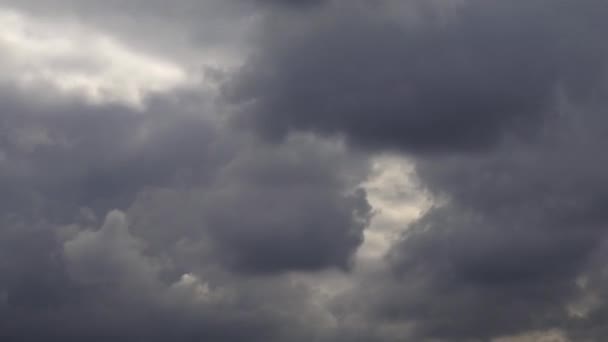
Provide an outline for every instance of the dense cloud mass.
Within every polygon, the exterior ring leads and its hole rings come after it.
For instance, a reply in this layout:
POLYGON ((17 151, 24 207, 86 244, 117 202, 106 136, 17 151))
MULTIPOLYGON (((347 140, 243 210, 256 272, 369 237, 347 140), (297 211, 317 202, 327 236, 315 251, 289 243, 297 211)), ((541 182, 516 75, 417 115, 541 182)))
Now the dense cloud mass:
POLYGON ((593 18, 605 7, 588 1, 581 5, 560 1, 555 4, 543 1, 512 4, 499 1, 465 1, 447 14, 431 13, 410 21, 394 12, 426 12, 414 3, 382 1, 378 4, 358 3, 350 6, 340 2, 319 11, 292 18, 275 18, 266 25, 262 34, 260 52, 246 65, 229 91, 230 96, 249 105, 242 118, 271 137, 283 136, 291 130, 311 130, 328 134, 342 134, 356 144, 380 148, 393 148, 409 151, 423 151, 485 148, 508 135, 534 130, 554 109, 558 93, 584 96, 601 75, 591 70, 602 70, 605 51, 600 33, 604 24, 601 16, 593 18))
POLYGON ((5 341, 184 341, 451 342, 602 341, 608 332, 608 158, 603 150, 608 144, 608 46, 604 41, 608 5, 599 0, 518 0, 372 0, 234 0, 176 1, 0 0, 0 340, 5 341))

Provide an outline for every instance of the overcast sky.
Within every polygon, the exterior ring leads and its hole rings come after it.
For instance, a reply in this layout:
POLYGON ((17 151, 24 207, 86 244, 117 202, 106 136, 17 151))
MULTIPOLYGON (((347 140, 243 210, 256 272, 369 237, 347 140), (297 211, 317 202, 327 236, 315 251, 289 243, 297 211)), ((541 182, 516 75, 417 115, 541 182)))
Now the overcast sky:
POLYGON ((551 342, 601 342, 608 334, 608 152, 608 2, 601 0, 14 0, 0 0, 0 340, 8 342, 551 342))

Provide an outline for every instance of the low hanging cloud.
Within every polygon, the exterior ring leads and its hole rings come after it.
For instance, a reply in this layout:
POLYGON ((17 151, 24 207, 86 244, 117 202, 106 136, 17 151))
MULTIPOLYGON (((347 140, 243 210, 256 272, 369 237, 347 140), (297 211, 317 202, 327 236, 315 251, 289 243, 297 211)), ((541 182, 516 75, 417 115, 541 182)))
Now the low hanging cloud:
POLYGON ((463 158, 440 158, 419 163, 419 173, 438 195, 447 197, 447 204, 431 210, 414 226, 401 243, 394 248, 392 258, 398 276, 416 275, 426 283, 425 287, 412 291, 407 297, 428 299, 422 306, 430 309, 441 302, 444 309, 434 313, 436 318, 427 320, 430 333, 445 336, 462 333, 464 337, 488 338, 499 332, 505 335, 528 329, 571 327, 575 341, 588 334, 577 326, 594 318, 596 310, 601 311, 596 291, 590 289, 604 282, 594 275, 605 272, 596 259, 605 249, 606 229, 604 173, 605 162, 599 149, 605 144, 603 109, 594 105, 590 108, 577 108, 576 126, 566 117, 554 122, 536 145, 507 145, 489 155, 463 158), (484 315, 492 321, 484 325, 488 331, 480 329, 475 319, 491 300, 496 306, 492 316, 484 315), (449 317, 452 310, 461 311, 466 306, 471 313, 471 321, 453 322, 449 317), (449 298, 442 298, 441 293, 452 293, 449 298))
POLYGON ((608 161, 602 148, 608 143, 605 24, 608 7, 600 0, 562 1, 435 0, 221 1, 74 1, 0 0, 0 148, 0 339, 8 341, 307 341, 450 342, 601 341, 606 334, 607 311, 608 197, 608 161))
POLYGON ((577 5, 537 1, 509 4, 498 1, 466 1, 452 9, 439 1, 443 9, 411 2, 382 1, 376 4, 361 2, 352 3, 337 1, 317 11, 270 20, 260 35, 260 51, 248 61, 226 90, 228 97, 246 106, 238 120, 254 126, 267 136, 277 138, 297 129, 343 136, 357 146, 403 150, 407 152, 483 149, 509 136, 528 135, 556 110, 556 101, 562 93, 576 97, 588 95, 591 86, 600 81, 601 75, 591 71, 603 69, 605 50, 599 34, 604 21, 589 15, 601 11, 603 6, 592 1, 577 5), (413 13, 414 20, 398 15, 399 11, 413 13))

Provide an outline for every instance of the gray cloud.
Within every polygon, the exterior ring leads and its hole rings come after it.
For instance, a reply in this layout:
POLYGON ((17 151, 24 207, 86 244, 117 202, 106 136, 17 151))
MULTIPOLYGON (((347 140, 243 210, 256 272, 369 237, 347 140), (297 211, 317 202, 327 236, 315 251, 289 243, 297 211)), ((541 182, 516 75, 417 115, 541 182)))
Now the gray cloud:
POLYGON ((284 147, 279 152, 251 151, 231 164, 226 171, 227 176, 220 185, 211 189, 205 210, 212 233, 223 245, 229 246, 237 254, 228 256, 229 262, 240 268, 271 271, 294 268, 315 269, 329 265, 345 268, 349 267, 349 258, 362 241, 362 233, 369 220, 371 210, 362 189, 349 194, 347 179, 340 179, 354 171, 345 169, 333 159, 340 155, 318 152, 325 147, 314 145, 284 147))
MULTIPOLYGON (((1 5, 24 13, 27 22, 45 23, 14 49, 11 62, 20 68, 0 71, 0 338, 7 341, 538 341, 544 335, 575 341, 601 341, 606 334, 607 162, 603 148, 606 145, 606 48, 603 41, 607 6, 601 1, 6 1, 1 5), (88 51, 72 59, 71 48, 58 57, 48 48, 39 57, 36 71, 71 70, 84 77, 95 72, 95 66, 70 64, 137 61, 144 69, 171 66, 186 73, 187 82, 161 90, 141 92, 141 107, 127 101, 93 101, 82 94, 50 89, 49 83, 25 83, 28 64, 18 64, 20 55, 65 33, 70 43, 86 41, 65 22, 73 21, 99 35, 105 34, 117 46, 88 51), (372 208, 364 187, 374 173, 371 161, 388 151, 404 155, 416 167, 417 185, 375 194, 376 198, 393 199, 420 187, 435 201, 394 242, 384 226, 367 235, 366 229, 414 215, 393 213, 390 221, 374 221, 374 214, 391 208, 372 208), (364 247, 393 242, 383 259, 371 259, 364 247), (100 59, 85 54, 94 51, 114 54, 100 59)), ((125 75, 95 74, 99 79, 143 88, 156 79, 141 77, 134 84, 114 82, 125 75)), ((391 186, 375 180, 375 193, 391 186)))
MULTIPOLYGON (((37 253, 30 248, 9 255, 20 258, 23 271, 34 272, 29 278, 3 268, 3 276, 11 276, 20 282, 13 287, 9 286, 12 282, 2 282, 3 301, 0 306, 2 337, 11 340, 36 341, 43 338, 71 341, 86 339, 97 341, 115 338, 120 341, 135 340, 163 341, 170 338, 186 341, 205 339, 224 341, 251 341, 282 340, 307 341, 311 339, 324 339, 331 334, 331 314, 314 304, 312 291, 283 277, 250 277, 226 272, 220 268, 201 268, 173 279, 163 279, 162 272, 174 266, 161 254, 155 254, 138 234, 126 215, 118 210, 109 213, 99 228, 76 225, 66 227, 60 237, 48 244, 34 243, 41 240, 40 233, 23 237, 29 246, 37 247, 37 253), (38 265, 37 254, 53 255, 52 269, 46 264, 38 265), (23 260, 32 260, 30 266, 23 260)), ((3 231, 3 241, 7 241, 8 235, 3 231)))
POLYGON ((605 45, 602 40, 603 21, 599 18, 608 8, 598 1, 571 3, 539 1, 514 3, 466 1, 449 8, 410 4, 414 14, 408 17, 396 11, 399 6, 388 1, 374 6, 337 3, 319 12, 271 19, 260 40, 262 48, 226 87, 227 96, 244 107, 237 120, 278 141, 291 131, 304 131, 341 136, 356 147, 402 151, 415 157, 419 178, 439 202, 411 226, 387 256, 392 273, 361 281, 351 297, 343 297, 346 312, 358 312, 378 327, 392 324, 408 326, 413 340, 475 341, 559 328, 574 340, 601 340, 602 332, 592 329, 603 317, 603 267, 597 259, 605 251, 605 164, 601 151, 604 142, 605 45))
POLYGON ((539 1, 511 4, 495 1, 466 1, 452 10, 423 6, 423 10, 414 2, 397 3, 386 1, 374 5, 355 2, 338 2, 322 11, 270 19, 260 38, 260 50, 227 87, 228 96, 247 106, 239 120, 248 122, 270 137, 279 137, 294 129, 342 135, 357 145, 404 150, 410 152, 434 150, 482 149, 499 141, 506 136, 527 134, 537 129, 542 120, 554 110, 557 90, 578 96, 590 95, 588 87, 599 81, 600 76, 593 71, 604 68, 605 47, 599 34, 603 22, 591 14, 605 10, 603 5, 591 0, 577 5, 539 1))
POLYGON ((210 239, 199 258, 206 259, 205 254, 211 252, 213 261, 218 261, 230 268, 248 273, 271 273, 293 270, 317 270, 327 267, 350 268, 351 257, 362 241, 362 234, 369 222, 371 211, 364 191, 355 187, 366 173, 365 163, 342 154, 341 148, 302 137, 293 139, 287 145, 278 147, 264 146, 243 149, 240 154, 222 169, 217 180, 208 186, 180 191, 169 189, 152 189, 140 197, 130 209, 136 223, 134 229, 147 236, 148 240, 165 249, 169 241, 176 243, 184 239, 210 239), (167 226, 174 227, 169 232, 167 226))
POLYGON ((588 107, 564 107, 559 119, 550 122, 534 143, 507 143, 489 153, 460 156, 439 156, 418 159, 418 176, 440 202, 411 226, 387 256, 393 275, 370 286, 373 290, 363 288, 359 296, 370 298, 366 308, 380 321, 415 322, 414 333, 417 338, 435 338, 452 341, 487 340, 502 336, 515 335, 528 331, 546 331, 556 328, 562 329, 574 340, 601 340, 602 332, 589 333, 589 327, 596 325, 603 315, 604 300, 598 289, 605 286, 603 262, 597 260, 606 252, 605 173, 606 162, 601 150, 605 143, 604 106, 602 102, 588 107))
POLYGON ((4 132, 2 186, 12 197, 3 208, 4 214, 18 214, 21 210, 39 211, 59 217, 75 207, 91 207, 100 215, 115 207, 126 207, 142 187, 179 182, 179 171, 195 174, 200 179, 213 172, 213 165, 230 157, 230 142, 220 147, 214 144, 216 129, 210 121, 186 112, 174 113, 172 118, 165 117, 167 108, 161 102, 155 111, 143 114, 118 106, 96 108, 73 103, 39 110, 18 102, 7 100, 0 122, 4 132))
POLYGON ((306 341, 330 334, 331 314, 313 303, 314 290, 292 283, 286 274, 297 272, 316 272, 329 268, 350 269, 352 256, 360 244, 372 212, 364 192, 356 189, 367 174, 367 156, 349 153, 339 142, 320 140, 311 136, 294 137, 290 142, 278 146, 266 144, 244 132, 225 126, 205 94, 194 96, 187 90, 148 99, 144 112, 117 105, 91 105, 72 99, 46 103, 29 102, 18 92, 7 94, 2 117, 2 186, 11 191, 3 192, 0 233, 3 261, 0 265, 0 329, 4 339, 34 341, 42 338, 72 341, 87 339, 102 341, 112 337, 121 340, 285 340, 306 341), (126 214, 110 208, 128 210, 126 214))

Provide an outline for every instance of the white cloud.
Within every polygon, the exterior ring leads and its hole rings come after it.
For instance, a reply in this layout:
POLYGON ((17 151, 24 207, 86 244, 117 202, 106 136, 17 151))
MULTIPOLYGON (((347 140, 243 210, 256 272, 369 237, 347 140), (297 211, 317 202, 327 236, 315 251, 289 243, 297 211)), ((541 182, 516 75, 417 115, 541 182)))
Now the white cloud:
POLYGON ((376 212, 370 226, 365 232, 365 240, 359 251, 359 256, 362 260, 377 259, 382 258, 397 238, 401 235, 408 225, 417 219, 430 204, 430 200, 422 188, 417 185, 413 163, 403 157, 388 155, 382 155, 375 158, 372 165, 372 176, 364 185, 368 195, 368 200, 376 212))
POLYGON ((29 90, 50 88, 63 95, 84 97, 86 101, 94 104, 107 103, 121 103, 137 108, 142 108, 146 96, 152 93, 169 91, 186 83, 188 79, 186 71, 177 64, 142 52, 134 50, 112 37, 72 22, 45 21, 39 18, 33 18, 12 10, 0 9, 0 48, 3 52, 0 61, 3 66, 0 72, 0 79, 4 82, 15 82, 22 88, 29 90))

